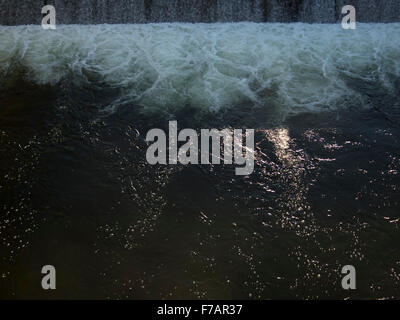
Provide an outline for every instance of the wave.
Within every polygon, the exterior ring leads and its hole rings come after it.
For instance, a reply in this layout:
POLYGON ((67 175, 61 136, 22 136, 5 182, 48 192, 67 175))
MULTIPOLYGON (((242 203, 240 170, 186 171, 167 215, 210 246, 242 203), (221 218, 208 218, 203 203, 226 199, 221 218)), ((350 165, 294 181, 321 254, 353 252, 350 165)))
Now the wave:
POLYGON ((265 108, 277 107, 289 113, 304 111, 319 111, 368 104, 368 90, 371 86, 384 94, 396 94, 396 85, 400 70, 400 23, 386 24, 358 24, 356 30, 343 30, 340 25, 312 24, 217 23, 213 24, 194 24, 173 23, 169 24, 123 25, 59 25, 56 30, 44 30, 39 26, 0 27, 0 71, 3 83, 17 70, 24 70, 29 80, 39 85, 55 85, 67 80, 79 85, 88 84, 100 84, 120 90, 121 97, 115 104, 130 102, 143 106, 145 110, 159 111, 187 106, 210 110, 219 110, 242 104, 248 104, 265 108))

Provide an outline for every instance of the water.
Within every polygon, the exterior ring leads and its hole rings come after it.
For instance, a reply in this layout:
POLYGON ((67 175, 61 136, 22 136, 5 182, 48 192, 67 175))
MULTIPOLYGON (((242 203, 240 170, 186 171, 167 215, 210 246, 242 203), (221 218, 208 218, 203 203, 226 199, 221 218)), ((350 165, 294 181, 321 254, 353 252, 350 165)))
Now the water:
POLYGON ((327 109, 348 108, 352 105, 368 106, 370 92, 360 91, 356 83, 369 83, 383 95, 396 95, 395 83, 400 73, 400 64, 398 50, 400 43, 400 24, 360 24, 357 32, 344 32, 340 25, 278 24, 237 23, 233 24, 166 24, 132 25, 62 26, 50 33, 39 26, 2 27, 0 35, 0 58, 3 62, 1 66, 4 75, 23 70, 27 73, 28 79, 38 84, 52 85, 69 82, 77 86, 104 86, 115 91, 119 98, 104 106, 110 108, 129 102, 142 106, 148 112, 170 112, 188 106, 205 110, 218 110, 230 108, 236 105, 252 105, 265 109, 277 109, 283 114, 327 109))
POLYGON ((54 32, 46 32, 35 26, 0 27, 1 88, 0 93, 0 253, 0 298, 216 298, 220 299, 321 298, 399 298, 400 271, 399 238, 400 139, 399 24, 360 24, 356 31, 345 32, 335 25, 273 24, 180 24, 61 26, 54 32), (256 164, 254 173, 247 177, 235 176, 235 165, 193 166, 149 166, 145 158, 145 135, 150 128, 166 128, 174 118, 181 128, 254 128, 256 132, 256 164), (53 264, 57 270, 57 290, 50 293, 40 289, 41 266, 53 264), (357 271, 357 290, 349 292, 341 289, 341 266, 353 264, 357 271))

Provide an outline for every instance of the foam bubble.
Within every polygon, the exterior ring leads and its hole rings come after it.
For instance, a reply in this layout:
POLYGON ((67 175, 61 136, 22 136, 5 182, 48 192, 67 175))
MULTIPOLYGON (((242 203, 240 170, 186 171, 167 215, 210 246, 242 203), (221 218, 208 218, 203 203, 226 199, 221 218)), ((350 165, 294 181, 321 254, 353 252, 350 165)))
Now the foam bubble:
POLYGON ((228 24, 174 24, 120 25, 73 25, 57 26, 57 30, 42 30, 40 26, 0 27, 0 72, 4 77, 21 67, 27 71, 30 79, 38 84, 56 84, 71 78, 77 83, 102 83, 121 90, 121 101, 132 101, 148 110, 163 110, 191 105, 195 107, 216 110, 242 104, 250 104, 267 108, 274 106, 291 113, 306 110, 317 111, 336 108, 342 105, 365 104, 365 96, 352 83, 370 83, 390 93, 400 72, 400 24, 358 24, 357 30, 343 30, 340 25, 276 24, 236 23, 228 24))

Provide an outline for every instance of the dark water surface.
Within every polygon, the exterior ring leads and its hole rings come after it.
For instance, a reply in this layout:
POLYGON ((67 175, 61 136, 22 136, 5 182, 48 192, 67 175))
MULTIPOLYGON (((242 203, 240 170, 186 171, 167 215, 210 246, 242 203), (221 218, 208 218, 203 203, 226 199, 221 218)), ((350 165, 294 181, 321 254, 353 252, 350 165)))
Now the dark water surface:
POLYGON ((146 163, 144 137, 149 128, 167 126, 167 118, 145 115, 131 105, 122 107, 111 115, 98 110, 98 105, 114 95, 111 91, 61 85, 51 87, 34 85, 17 77, 1 90, 0 102, 0 185, 1 191, 0 250, 1 298, 219 298, 400 298, 400 264, 400 203, 400 139, 398 101, 390 101, 371 109, 358 109, 314 114, 302 112, 277 125, 262 109, 241 107, 225 112, 206 114, 187 108, 174 116, 180 127, 205 128, 217 127, 256 128, 256 165, 254 173, 248 177, 235 176, 233 166, 151 166, 146 163), (48 293, 40 288, 41 267, 48 263, 57 268, 57 290, 48 293), (350 264, 355 265, 357 272, 357 290, 349 292, 341 289, 341 267, 350 264))

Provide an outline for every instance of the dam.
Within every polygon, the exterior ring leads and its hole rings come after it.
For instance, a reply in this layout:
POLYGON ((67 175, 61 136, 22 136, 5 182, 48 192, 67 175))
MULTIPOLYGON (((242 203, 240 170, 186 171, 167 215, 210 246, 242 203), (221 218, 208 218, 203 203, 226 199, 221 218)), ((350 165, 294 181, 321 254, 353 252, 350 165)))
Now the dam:
POLYGON ((41 24, 41 8, 46 5, 54 5, 57 11, 57 24, 118 24, 176 22, 202 22, 206 23, 247 21, 252 22, 294 22, 317 23, 334 23, 341 20, 341 8, 346 5, 352 5, 357 9, 357 22, 398 22, 400 17, 400 1, 394 0, 354 0, 350 1, 342 0, 18 0, 14 1, 0 0, 0 25, 16 25, 41 24))

